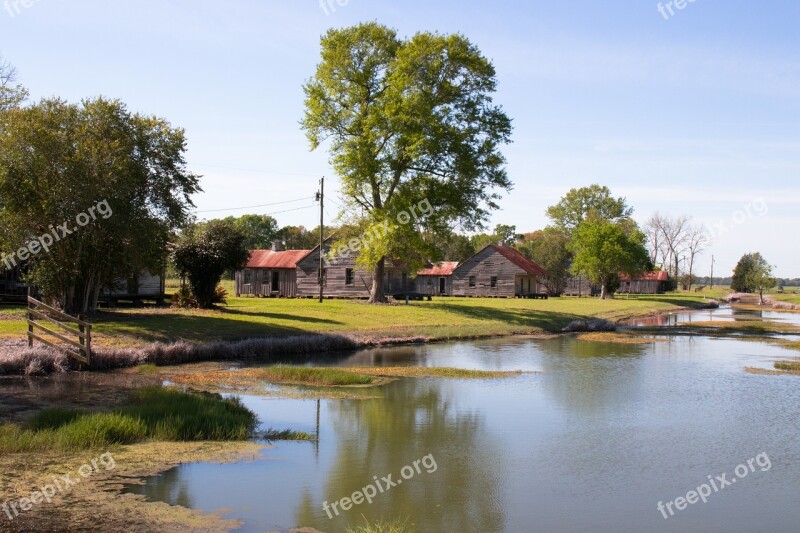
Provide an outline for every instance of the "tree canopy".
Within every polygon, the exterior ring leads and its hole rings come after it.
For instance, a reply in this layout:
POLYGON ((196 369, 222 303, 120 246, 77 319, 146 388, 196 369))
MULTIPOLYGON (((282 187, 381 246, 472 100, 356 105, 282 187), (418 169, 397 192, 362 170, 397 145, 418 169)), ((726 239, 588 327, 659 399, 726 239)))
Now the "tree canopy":
POLYGON ((159 272, 165 261, 165 248, 172 231, 187 222, 191 194, 200 191, 197 176, 186 170, 184 157, 186 141, 183 129, 175 129, 163 119, 131 113, 122 102, 97 98, 74 105, 58 99, 46 99, 33 105, 18 106, 2 111, 4 135, 0 136, 0 245, 7 250, 21 249, 65 224, 66 229, 48 250, 32 256, 29 261, 29 281, 38 286, 44 297, 57 302, 69 312, 85 312, 95 307, 100 290, 143 269, 159 272), (102 204, 108 206, 109 217, 96 217, 79 227, 74 223, 88 210, 102 204))
POLYGON ((742 256, 735 267, 731 285, 732 290, 739 292, 759 292, 759 302, 763 304, 763 291, 774 286, 776 282, 773 276, 773 268, 759 252, 749 253, 742 256))
POLYGON ((632 207, 628 206, 625 198, 621 197, 617 198, 613 197, 608 187, 594 184, 586 187, 572 189, 556 204, 547 209, 547 215, 556 227, 569 233, 575 231, 582 222, 591 219, 597 219, 610 222, 619 222, 630 218, 633 211, 632 207))
POLYGON ((588 220, 579 224, 575 232, 573 246, 575 254, 572 266, 573 272, 586 274, 592 282, 601 285, 601 298, 606 298, 615 292, 619 284, 619 275, 623 273, 633 276, 644 271, 649 262, 648 253, 644 245, 645 235, 637 229, 632 230, 620 222, 612 222, 604 220, 588 220))
POLYGON ((306 111, 302 125, 314 150, 328 141, 332 164, 341 181, 349 213, 365 220, 354 225, 366 228, 396 220, 399 213, 427 199, 435 209, 424 218, 392 228, 391 234, 370 253, 362 253, 358 260, 373 270, 372 302, 384 302, 384 266, 386 258, 401 258, 406 262, 436 253, 431 240, 422 236, 445 233, 455 226, 470 230, 481 227, 491 209, 497 208, 498 191, 511 189, 500 147, 510 141, 511 121, 491 99, 497 85, 494 67, 469 40, 460 35, 419 33, 408 39, 400 39, 395 30, 374 22, 342 29, 332 29, 321 38, 321 60, 312 79, 305 85, 306 111))

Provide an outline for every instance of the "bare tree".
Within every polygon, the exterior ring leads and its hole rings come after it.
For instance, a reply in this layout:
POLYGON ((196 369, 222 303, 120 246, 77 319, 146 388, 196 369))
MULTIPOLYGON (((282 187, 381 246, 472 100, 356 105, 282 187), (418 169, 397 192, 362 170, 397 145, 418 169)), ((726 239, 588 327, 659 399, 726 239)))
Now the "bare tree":
POLYGON ((689 286, 691 287, 693 276, 693 268, 696 257, 702 253, 710 243, 707 228, 702 225, 697 226, 691 226, 688 231, 685 239, 686 255, 688 262, 688 272, 689 286))
POLYGON ((0 111, 18 105, 26 99, 28 94, 26 90, 20 85, 14 85, 16 81, 17 77, 16 69, 9 63, 5 61, 0 56, 0 111))
POLYGON ((655 258, 654 263, 658 263, 659 254, 661 259, 660 264, 677 280, 680 274, 679 266, 681 255, 685 250, 690 229, 690 218, 686 216, 672 217, 656 213, 646 222, 651 258, 655 258))

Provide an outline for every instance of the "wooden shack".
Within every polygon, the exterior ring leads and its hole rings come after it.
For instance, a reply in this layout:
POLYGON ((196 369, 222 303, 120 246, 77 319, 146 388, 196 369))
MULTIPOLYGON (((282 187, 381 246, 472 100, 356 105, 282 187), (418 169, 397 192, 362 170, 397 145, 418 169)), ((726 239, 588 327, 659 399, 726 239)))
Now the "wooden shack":
POLYGON ((601 290, 600 286, 591 283, 587 278, 581 277, 575 277, 573 276, 568 279, 562 295, 567 296, 595 296, 600 294, 601 290))
POLYGON ((247 295, 262 297, 297 297, 297 290, 296 275, 298 262, 311 252, 311 250, 284 250, 281 243, 274 242, 271 250, 252 250, 245 268, 235 273, 235 290, 236 296, 247 295))
MULTIPOLYGON (((330 249, 331 239, 325 241, 324 256, 328 260, 323 262, 324 296, 336 298, 361 298, 365 299, 370 297, 372 286, 372 273, 356 266, 357 252, 352 252, 331 258, 330 249)), ((296 275, 297 297, 315 297, 319 295, 318 273, 319 269, 319 245, 297 262, 296 275)), ((413 291, 413 281, 404 270, 387 261, 385 269, 384 290, 387 295, 397 294, 407 291, 413 291)))
POLYGON ((545 275, 545 270, 513 248, 499 245, 490 244, 455 269, 452 276, 452 292, 454 296, 489 297, 528 297, 546 294, 546 288, 537 281, 545 275))
POLYGON ((620 286, 617 292, 623 294, 661 294, 669 290, 671 284, 669 275, 667 271, 653 271, 646 272, 638 276, 632 277, 624 274, 620 275, 620 286))
POLYGON ((439 262, 417 272, 415 289, 418 294, 429 296, 453 296, 453 273, 460 263, 456 262, 439 262))
POLYGON ((160 305, 167 299, 165 292, 165 270, 163 269, 159 272, 153 273, 148 270, 143 270, 126 278, 119 278, 112 285, 101 290, 98 298, 99 302, 106 304, 116 304, 122 301, 128 301, 138 304, 145 300, 152 301, 160 305))

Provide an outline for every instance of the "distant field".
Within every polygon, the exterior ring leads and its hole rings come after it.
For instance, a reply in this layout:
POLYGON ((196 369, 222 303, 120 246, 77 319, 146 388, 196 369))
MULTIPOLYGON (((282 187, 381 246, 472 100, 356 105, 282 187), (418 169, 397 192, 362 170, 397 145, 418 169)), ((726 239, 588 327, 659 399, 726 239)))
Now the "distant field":
MULTIPOLYGON (((594 317, 615 319, 697 305, 706 300, 705 294, 681 293, 649 296, 619 296, 615 299, 602 301, 595 298, 554 298, 545 300, 452 298, 436 298, 431 302, 413 302, 409 304, 371 305, 361 301, 343 300, 326 300, 321 304, 312 299, 274 299, 229 297, 227 305, 213 311, 190 311, 161 308, 121 309, 100 312, 93 320, 96 343, 121 345, 151 341, 189 340, 194 341, 239 339, 248 337, 277 336, 311 333, 346 333, 372 337, 406 337, 457 338, 499 334, 549 332, 558 331, 574 319, 594 317)), ((25 333, 24 312, 21 308, 0 308, 0 336, 23 338, 25 333)))

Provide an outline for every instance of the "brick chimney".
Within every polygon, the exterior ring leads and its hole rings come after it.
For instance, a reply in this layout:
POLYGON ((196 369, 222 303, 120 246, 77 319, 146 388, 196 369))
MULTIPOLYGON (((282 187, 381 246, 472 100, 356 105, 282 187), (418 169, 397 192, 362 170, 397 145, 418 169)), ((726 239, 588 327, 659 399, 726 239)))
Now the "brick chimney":
POLYGON ((284 251, 284 247, 283 243, 279 240, 275 240, 273 241, 272 242, 272 250, 273 252, 277 252, 284 251))

